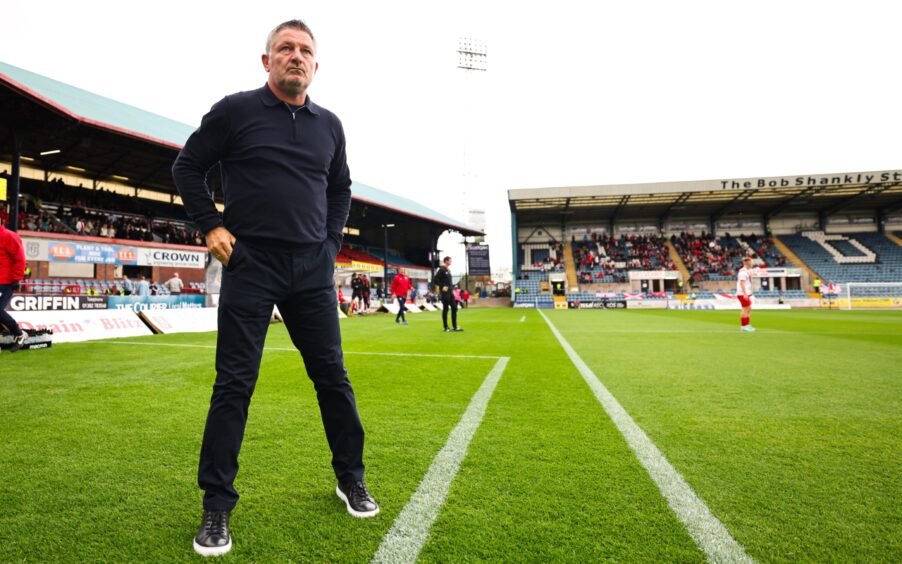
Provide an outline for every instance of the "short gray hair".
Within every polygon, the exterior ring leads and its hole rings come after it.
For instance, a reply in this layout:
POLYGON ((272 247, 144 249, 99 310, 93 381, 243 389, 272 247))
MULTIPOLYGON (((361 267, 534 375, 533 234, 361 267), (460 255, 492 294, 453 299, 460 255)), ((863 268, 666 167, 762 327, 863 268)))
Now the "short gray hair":
POLYGON ((294 19, 283 22, 273 29, 267 36, 265 52, 268 55, 272 46, 272 44, 277 34, 284 29, 294 29, 305 32, 313 39, 315 46, 316 42, 315 36, 305 22, 299 19, 294 19))

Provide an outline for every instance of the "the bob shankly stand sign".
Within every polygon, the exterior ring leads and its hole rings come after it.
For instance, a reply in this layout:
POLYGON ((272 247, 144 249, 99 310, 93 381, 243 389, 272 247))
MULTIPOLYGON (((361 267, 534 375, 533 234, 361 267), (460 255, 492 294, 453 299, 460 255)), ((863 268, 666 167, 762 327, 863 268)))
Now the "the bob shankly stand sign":
POLYGON ((740 189, 816 186, 860 185, 902 182, 902 170, 892 171, 820 175, 809 175, 782 177, 771 177, 721 180, 719 188, 724 189, 740 189))

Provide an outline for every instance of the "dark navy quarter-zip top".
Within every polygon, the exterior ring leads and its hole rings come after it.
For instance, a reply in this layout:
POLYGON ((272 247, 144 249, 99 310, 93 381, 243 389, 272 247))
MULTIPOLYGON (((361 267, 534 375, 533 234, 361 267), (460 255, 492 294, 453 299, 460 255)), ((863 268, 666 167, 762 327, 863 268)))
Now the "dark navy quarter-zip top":
POLYGON ((293 107, 279 100, 265 84, 261 89, 227 96, 215 104, 203 118, 200 126, 188 139, 173 165, 173 176, 189 217, 206 233, 219 226, 225 226, 236 238, 263 247, 290 249, 323 242, 328 236, 339 246, 351 203, 351 181, 346 159, 345 135, 339 119, 331 112, 314 104, 308 95, 305 106, 293 107), (206 181, 207 172, 217 163, 221 163, 225 211, 221 217, 215 206, 206 181))

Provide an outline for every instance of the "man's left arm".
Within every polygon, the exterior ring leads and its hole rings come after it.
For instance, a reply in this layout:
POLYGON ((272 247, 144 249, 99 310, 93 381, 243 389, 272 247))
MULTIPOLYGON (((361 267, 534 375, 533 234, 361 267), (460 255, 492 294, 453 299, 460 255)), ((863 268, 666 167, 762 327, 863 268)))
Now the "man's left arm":
POLYGON ((19 237, 15 235, 11 236, 12 244, 12 271, 14 285, 16 286, 25 278, 26 261, 23 243, 19 237))
POLYGON ((331 164, 328 177, 328 182, 326 195, 327 199, 327 217, 326 222, 327 238, 331 239, 335 245, 337 254, 342 242, 343 232, 349 213, 351 202, 351 180, 346 155, 346 145, 344 132, 340 121, 336 118, 337 137, 336 148, 331 164))

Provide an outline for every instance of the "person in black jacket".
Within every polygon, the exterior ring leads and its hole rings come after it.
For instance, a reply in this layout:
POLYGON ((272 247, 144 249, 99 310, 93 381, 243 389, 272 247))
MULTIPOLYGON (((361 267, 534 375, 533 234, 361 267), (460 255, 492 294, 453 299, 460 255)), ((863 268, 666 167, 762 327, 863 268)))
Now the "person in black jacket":
POLYGON ((356 303, 359 301, 362 302, 363 300, 363 286, 362 275, 358 275, 356 272, 352 276, 351 283, 352 293, 351 300, 356 303))
POLYGON ((293 343, 298 348, 315 389, 337 481, 336 493, 354 517, 370 517, 380 510, 365 486, 363 457, 364 433, 343 360, 333 269, 351 204, 351 183, 342 124, 334 114, 312 102, 306 91, 317 69, 315 38, 304 22, 294 19, 277 26, 268 36, 262 62, 269 78, 262 88, 230 95, 215 104, 183 147, 173 166, 173 175, 189 216, 204 231, 208 250, 224 265, 218 311, 216 376, 200 454, 198 484, 204 491, 202 524, 194 540, 194 550, 204 556, 224 554, 233 546, 227 520, 239 497, 234 485, 251 396, 256 385, 264 342, 274 304, 278 306, 293 343), (220 164, 225 213, 220 216, 206 182, 206 175, 215 164, 220 164))
POLYGON ((445 332, 459 332, 464 330, 457 325, 457 303, 453 293, 453 289, 452 276, 450 270, 450 266, 452 261, 451 257, 447 256, 443 260, 443 265, 439 266, 433 278, 433 285, 437 287, 437 291, 439 292, 443 308, 442 315, 443 324, 445 332), (452 319, 452 329, 448 325, 448 312, 450 308, 452 319))

